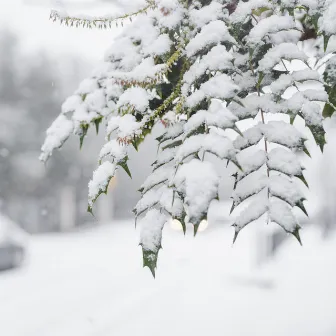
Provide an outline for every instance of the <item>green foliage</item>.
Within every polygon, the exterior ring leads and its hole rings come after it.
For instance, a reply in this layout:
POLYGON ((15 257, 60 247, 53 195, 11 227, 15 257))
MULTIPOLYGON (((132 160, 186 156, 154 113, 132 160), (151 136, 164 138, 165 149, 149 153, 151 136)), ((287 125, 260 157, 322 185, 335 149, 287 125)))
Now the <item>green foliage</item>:
POLYGON ((335 111, 336 107, 336 58, 334 55, 327 63, 324 73, 325 89, 328 94, 329 99, 327 103, 325 105, 323 112, 323 117, 328 118, 326 117, 331 117, 335 111))

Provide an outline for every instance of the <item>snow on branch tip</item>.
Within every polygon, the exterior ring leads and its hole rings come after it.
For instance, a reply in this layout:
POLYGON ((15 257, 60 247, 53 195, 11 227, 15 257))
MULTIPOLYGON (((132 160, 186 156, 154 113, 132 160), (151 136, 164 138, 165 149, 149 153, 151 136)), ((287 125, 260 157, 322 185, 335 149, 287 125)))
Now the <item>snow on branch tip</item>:
POLYGON ((117 28, 119 24, 123 26, 125 20, 129 20, 132 21, 132 18, 138 15, 146 13, 152 9, 156 6, 154 0, 146 0, 147 5, 146 6, 134 12, 115 16, 104 16, 94 17, 87 15, 81 15, 73 16, 69 15, 66 11, 62 10, 51 10, 50 14, 50 18, 53 22, 57 21, 70 27, 80 27, 104 29, 111 28, 115 24, 117 28))

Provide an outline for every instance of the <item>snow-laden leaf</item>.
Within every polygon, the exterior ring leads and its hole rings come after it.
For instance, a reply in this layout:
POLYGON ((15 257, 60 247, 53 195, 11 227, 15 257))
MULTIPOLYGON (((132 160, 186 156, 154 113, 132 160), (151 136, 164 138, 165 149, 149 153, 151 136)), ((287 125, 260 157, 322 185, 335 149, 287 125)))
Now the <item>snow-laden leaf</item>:
POLYGON ((286 202, 293 207, 296 206, 300 208, 306 215, 308 215, 303 204, 305 198, 302 192, 294 181, 283 175, 278 175, 276 176, 271 176, 269 180, 269 189, 270 195, 274 196, 286 202))
POLYGON ((201 28, 210 22, 212 22, 216 20, 221 19, 224 17, 223 12, 223 6, 220 2, 215 0, 216 1, 211 1, 211 3, 210 4, 199 9, 194 8, 190 10, 190 20, 193 25, 199 28, 201 28))
POLYGON ((137 203, 133 211, 135 213, 136 217, 140 216, 141 214, 158 204, 160 198, 162 193, 161 188, 157 189, 152 189, 143 194, 139 201, 137 203))
POLYGON ((233 37, 230 34, 226 25, 222 20, 216 20, 209 23, 205 26, 202 29, 188 44, 186 47, 186 53, 189 58, 194 55, 198 52, 207 47, 211 45, 216 45, 221 43, 219 42, 230 42, 232 45, 237 43, 233 37))
POLYGON ((182 143, 177 152, 175 159, 176 163, 180 163, 188 157, 192 155, 200 153, 202 151, 211 153, 222 159, 226 158, 236 163, 236 152, 230 139, 219 135, 213 132, 209 134, 200 134, 189 137, 182 143))
POLYGON ((321 30, 324 31, 327 36, 335 35, 336 33, 336 24, 335 20, 336 10, 336 4, 334 1, 330 0, 325 2, 326 7, 324 11, 323 15, 321 19, 321 30))
POLYGON ((259 124, 258 126, 260 129, 266 140, 266 141, 271 142, 285 146, 289 148, 304 148, 304 142, 306 139, 303 134, 298 131, 294 126, 287 123, 283 121, 271 121, 266 124, 259 124))
POLYGON ((268 187, 268 178, 263 172, 257 171, 248 175, 243 179, 238 184, 232 195, 233 201, 233 206, 231 211, 244 201, 250 197, 257 194, 265 188, 268 187))
POLYGON ((66 114, 67 113, 71 113, 75 111, 83 102, 83 100, 81 96, 79 95, 73 95, 69 97, 68 97, 62 106, 62 113, 66 114))
POLYGON ((308 127, 312 134, 316 143, 320 148, 323 153, 324 147, 324 146, 326 143, 326 133, 324 128, 323 125, 319 125, 307 124, 306 126, 308 127))
POLYGON ((297 27, 291 30, 283 30, 269 35, 269 42, 273 44, 274 45, 278 45, 282 43, 290 43, 297 44, 300 40, 302 37, 302 32, 297 27))
POLYGON ((298 224, 296 219, 291 210, 290 206, 286 203, 285 202, 278 199, 272 199, 270 203, 270 219, 274 222, 280 226, 287 232, 292 234, 297 238, 301 245, 301 240, 299 235, 299 231, 300 227, 298 224))
POLYGON ((165 150, 169 148, 174 148, 178 147, 183 143, 182 138, 182 137, 175 140, 169 142, 165 144, 162 148, 162 150, 165 150))
POLYGON ((275 46, 269 50, 259 63, 258 70, 262 72, 269 72, 284 59, 289 61, 292 60, 296 60, 307 61, 308 57, 304 52, 300 50, 296 44, 292 43, 282 43, 275 46))
POLYGON ((174 185, 178 192, 184 195, 185 206, 186 214, 188 219, 187 221, 191 223, 196 227, 198 226, 203 219, 206 219, 210 202, 218 197, 218 193, 219 177, 217 173, 210 162, 203 162, 194 158, 192 161, 184 164, 179 168, 173 181, 174 185))
POLYGON ((140 220, 139 223, 141 232, 140 233, 140 245, 142 246, 143 256, 143 267, 149 267, 149 268, 155 278, 155 272, 157 265, 157 261, 159 250, 163 247, 161 246, 162 236, 162 230, 167 220, 167 217, 157 209, 153 209, 148 211, 145 217, 140 220))
POLYGON ((186 100, 186 107, 192 108, 196 106, 200 103, 205 99, 209 99, 214 98, 221 99, 223 100, 232 98, 239 92, 239 88, 228 75, 224 74, 220 74, 213 77, 201 85, 199 90, 197 90, 189 96, 186 100))
POLYGON ((316 102, 328 102, 328 93, 322 90, 304 90, 306 91, 299 92, 293 95, 291 98, 284 102, 284 105, 287 106, 291 113, 298 114, 304 119, 307 127, 309 128, 313 135, 316 143, 320 146, 322 151, 325 144, 325 133, 322 122, 323 120, 321 104, 316 102))
POLYGON ((88 111, 93 112, 100 114, 100 110, 101 112, 107 104, 106 100, 105 91, 102 89, 96 89, 96 90, 86 95, 84 103, 88 110, 88 111))
POLYGON ((135 117, 131 114, 127 114, 123 116, 114 116, 110 118, 108 123, 107 130, 107 135, 110 136, 113 131, 116 131, 117 133, 118 138, 122 139, 126 139, 128 141, 132 140, 135 135, 140 135, 141 133, 141 128, 143 125, 143 123, 137 122, 135 117))
POLYGON ((134 111, 139 112, 143 114, 146 113, 149 107, 150 101, 156 97, 155 93, 140 87, 131 87, 124 92, 119 98, 117 105, 117 108, 123 111, 130 107, 134 111))
POLYGON ((241 168, 241 171, 239 171, 237 177, 237 181, 241 180, 251 173, 256 171, 262 167, 266 162, 266 154, 264 150, 258 150, 258 151, 251 153, 247 151, 243 151, 241 152, 237 155, 237 159, 241 168))
POLYGON ((324 80, 328 85, 332 86, 336 84, 336 57, 334 54, 326 63, 326 67, 323 75, 324 79, 324 80))
POLYGON ((99 86, 96 78, 88 78, 86 79, 85 79, 80 83, 78 88, 75 92, 75 94, 80 95, 86 95, 91 93, 100 88, 99 87, 99 86))
POLYGON ((252 222, 258 219, 266 213, 269 209, 269 200, 267 196, 268 195, 262 194, 260 196, 255 198, 239 215, 236 219, 234 224, 233 225, 234 229, 235 227, 235 230, 234 243, 240 231, 246 226, 252 222))
POLYGON ((183 200, 178 193, 171 188, 166 186, 162 186, 161 188, 162 192, 159 202, 160 206, 160 208, 164 210, 170 215, 172 220, 178 220, 181 224, 184 233, 186 233, 186 224, 185 220, 186 214, 185 212, 183 200))
POLYGON ((92 180, 88 184, 89 190, 88 211, 92 213, 92 207, 95 202, 102 193, 106 193, 110 182, 115 173, 116 168, 115 164, 108 161, 105 161, 94 171, 92 180))
POLYGON ((137 218, 147 211, 155 207, 165 211, 167 213, 174 219, 178 219, 182 222, 185 216, 185 214, 182 200, 179 196, 173 189, 166 186, 167 185, 163 185, 156 189, 151 189, 142 195, 141 199, 138 202, 133 210, 133 211, 137 218))
POLYGON ((178 122, 180 123, 176 123, 170 127, 168 127, 166 131, 160 136, 157 138, 155 139, 160 143, 164 142, 168 140, 176 139, 179 136, 183 134, 183 122, 178 122))
POLYGON ((47 135, 44 143, 41 149, 42 152, 39 159, 45 163, 51 155, 54 150, 60 148, 69 137, 74 129, 73 123, 71 120, 67 119, 65 115, 61 114, 52 124, 47 131, 46 134, 47 135))
POLYGON ((175 147, 171 148, 168 148, 162 151, 162 149, 160 152, 157 157, 157 160, 152 164, 155 170, 162 166, 174 160, 175 156, 176 156, 177 148, 175 147))
POLYGON ((129 175, 130 178, 132 178, 128 165, 127 145, 121 142, 114 139, 106 143, 102 148, 99 155, 99 164, 101 164, 104 159, 108 158, 115 164, 123 168, 125 172, 129 175))
POLYGON ((102 148, 99 155, 99 161, 101 162, 103 159, 108 158, 112 159, 113 162, 118 163, 122 161, 126 158, 127 154, 127 146, 121 143, 114 139, 109 141, 102 147, 102 148))
POLYGON ((129 85, 137 83, 145 84, 159 79, 160 77, 159 75, 166 72, 168 68, 166 64, 155 64, 154 57, 148 57, 146 58, 142 58, 141 63, 136 65, 131 71, 121 71, 115 70, 108 73, 109 78, 113 78, 117 80, 120 84, 127 84, 129 85))
POLYGON ((168 34, 161 34, 151 43, 146 45, 146 46, 143 51, 145 55, 154 56, 162 56, 168 53, 170 50, 173 43, 168 34))
POLYGON ((326 68, 324 72, 325 89, 328 94, 328 102, 325 106, 323 110, 323 116, 326 117, 331 117, 335 111, 336 101, 336 56, 334 56, 330 58, 326 64, 326 68))
POLYGON ((302 176, 302 167, 295 154, 291 151, 284 148, 278 147, 280 148, 275 148, 271 150, 269 154, 268 153, 267 165, 270 170, 274 170, 280 172, 289 176, 302 176))
POLYGON ((82 104, 77 107, 72 116, 73 126, 74 124, 74 130, 75 134, 81 135, 83 128, 84 127, 88 128, 90 124, 95 122, 93 121, 100 117, 100 115, 95 111, 90 111, 87 105, 86 104, 82 104))
POLYGON ((278 95, 282 95, 288 88, 292 86, 297 82, 302 83, 308 81, 313 81, 320 82, 321 80, 321 76, 317 70, 305 69, 303 70, 294 71, 292 74, 282 74, 278 79, 271 83, 270 87, 272 91, 272 93, 278 95))
POLYGON ((275 101, 271 94, 267 94, 260 96, 258 94, 254 94, 246 97, 240 100, 242 105, 235 109, 239 116, 244 117, 241 119, 245 119, 248 115, 248 117, 255 117, 262 109, 264 113, 281 113, 284 108, 275 101))
POLYGON ((256 125, 243 132, 243 136, 238 136, 233 143, 235 148, 241 150, 247 148, 256 144, 262 139, 263 135, 263 134, 260 129, 259 125, 256 125))
POLYGON ((230 17, 233 22, 243 22, 247 19, 246 18, 252 15, 254 11, 266 8, 267 9, 271 9, 272 5, 270 1, 266 0, 248 0, 250 1, 243 2, 243 1, 239 2, 236 9, 230 17))
POLYGON ((247 38, 248 42, 252 45, 260 43, 265 37, 270 38, 270 35, 276 33, 280 31, 285 31, 296 28, 296 24, 292 16, 284 16, 272 15, 261 20, 252 28, 247 38))
POLYGON ((185 10, 183 4, 178 0, 159 0, 158 2, 157 0, 157 5, 159 21, 159 26, 165 29, 175 30, 181 23, 185 16, 185 10))
POLYGON ((321 106, 318 104, 314 102, 307 102, 303 104, 301 111, 304 121, 305 119, 306 124, 308 127, 313 126, 318 126, 322 127, 322 123, 323 119, 322 115, 321 106))
POLYGON ((153 171, 151 175, 149 175, 139 190, 143 193, 145 193, 149 190, 158 185, 168 180, 170 177, 172 173, 172 168, 164 166, 161 167, 153 171))
POLYGON ((225 74, 221 74, 212 78, 206 82, 201 85, 200 90, 204 92, 205 96, 210 98, 225 99, 223 100, 228 99, 234 97, 239 90, 239 86, 235 85, 231 78, 227 75, 225 74))
POLYGON ((212 100, 211 104, 208 111, 203 110, 199 111, 189 118, 184 127, 184 133, 186 137, 191 133, 195 132, 199 127, 203 125, 209 127, 214 126, 212 127, 217 127, 223 129, 230 128, 234 128, 237 119, 220 101, 216 100, 212 100))
POLYGON ((319 90, 315 89, 308 89, 296 92, 292 97, 288 99, 288 105, 291 109, 299 111, 305 103, 310 102, 316 101, 324 103, 328 101, 328 94, 321 87, 319 90))
POLYGON ((228 52, 225 46, 221 45, 216 45, 204 56, 200 60, 200 62, 193 64, 190 68, 184 75, 184 81, 187 85, 188 89, 192 83, 193 83, 198 79, 205 74, 210 71, 221 71, 230 69, 234 68, 232 62, 233 58, 232 53, 228 52))

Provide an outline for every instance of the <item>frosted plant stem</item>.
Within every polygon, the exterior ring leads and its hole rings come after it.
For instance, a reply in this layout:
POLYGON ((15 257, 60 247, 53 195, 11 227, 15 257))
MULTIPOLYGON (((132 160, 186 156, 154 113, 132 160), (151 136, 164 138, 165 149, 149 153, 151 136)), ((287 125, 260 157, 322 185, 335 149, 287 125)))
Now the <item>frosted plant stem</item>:
MULTIPOLYGON (((324 59, 322 59, 316 62, 315 66, 316 70, 318 70, 327 63, 330 59, 331 58, 327 58, 323 60, 324 59), (317 64, 321 61, 323 63, 319 64, 317 64)), ((336 54, 331 54, 334 55, 336 54)))
MULTIPOLYGON (((263 124, 267 124, 265 122, 264 112, 261 108, 260 110, 262 122, 263 124)), ((265 152, 268 153, 268 145, 266 140, 264 137, 264 142, 265 152)), ((269 169, 267 166, 267 175, 269 178, 270 174, 269 169)), ((259 98, 260 96, 260 90, 258 86, 257 90, 259 98)))
MULTIPOLYGON (((264 111, 261 109, 260 108, 261 117, 263 124, 266 124, 265 121, 264 111)), ((267 156, 268 152, 268 145, 266 140, 264 136, 264 146, 266 154, 267 156)), ((270 176, 270 171, 267 165, 266 166, 268 179, 270 176)), ((260 98, 260 88, 258 83, 257 90, 258 95, 260 98)), ((268 211, 267 220, 267 224, 269 224, 270 220, 270 216, 268 211)), ((268 187, 267 193, 268 201, 270 198, 270 194, 269 189, 268 187)))
MULTIPOLYGON (((288 75, 289 73, 290 75, 290 72, 286 66, 282 58, 281 61, 288 75)), ((293 84, 295 88, 296 88, 299 93, 300 91, 296 83, 294 82, 293 84)))
POLYGON ((251 16, 255 21, 258 25, 258 21, 254 15, 252 14, 251 16))
MULTIPOLYGON (((261 114, 261 117, 263 124, 267 124, 265 122, 264 112, 261 108, 260 110, 261 114)), ((268 153, 268 145, 266 140, 264 137, 264 140, 265 152, 268 153)), ((253 74, 255 74, 254 68, 252 63, 250 59, 250 67, 253 74)), ((260 84, 257 84, 257 91, 259 98, 260 96, 260 84)), ((267 168, 267 176, 269 177, 270 175, 268 167, 267 168)))

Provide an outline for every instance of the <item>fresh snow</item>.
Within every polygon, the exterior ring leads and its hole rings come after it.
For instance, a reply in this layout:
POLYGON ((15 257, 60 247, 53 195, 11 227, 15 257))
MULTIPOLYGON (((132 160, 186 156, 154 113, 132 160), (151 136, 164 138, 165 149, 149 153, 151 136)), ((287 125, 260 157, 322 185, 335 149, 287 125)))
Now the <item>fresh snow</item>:
MULTIPOLYGON (((203 336, 209 334, 213 336, 251 336, 251 331, 257 336, 302 336, 313 335, 334 336, 336 329, 335 315, 336 307, 336 238, 334 234, 324 241, 319 231, 313 227, 300 230, 303 242, 302 248, 292 237, 288 237, 274 258, 256 266, 257 249, 263 246, 262 241, 253 239, 257 232, 257 225, 245 227, 232 248, 233 229, 228 226, 212 227, 193 238, 190 230, 186 237, 166 226, 156 279, 152 279, 150 272, 142 267, 141 249, 138 245, 138 234, 134 229, 134 222, 113 222, 109 226, 99 227, 76 233, 42 235, 31 238, 28 258, 22 268, 0 274, 0 310, 2 334, 8 336, 99 336, 107 335, 130 336, 157 335, 160 331, 160 336, 185 335, 203 336)), ((266 229, 275 225, 262 226, 266 229)))

